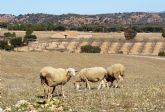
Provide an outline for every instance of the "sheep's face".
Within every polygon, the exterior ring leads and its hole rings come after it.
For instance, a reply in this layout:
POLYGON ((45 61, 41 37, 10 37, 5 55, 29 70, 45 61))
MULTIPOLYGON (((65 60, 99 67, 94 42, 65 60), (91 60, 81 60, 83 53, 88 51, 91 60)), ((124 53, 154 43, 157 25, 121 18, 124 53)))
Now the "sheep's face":
POLYGON ((75 76, 77 71, 73 68, 68 68, 67 71, 70 75, 75 76))
POLYGON ((121 82, 123 80, 123 76, 119 75, 118 77, 121 82))
POLYGON ((121 82, 124 78, 124 72, 121 72, 118 77, 118 78, 121 82))

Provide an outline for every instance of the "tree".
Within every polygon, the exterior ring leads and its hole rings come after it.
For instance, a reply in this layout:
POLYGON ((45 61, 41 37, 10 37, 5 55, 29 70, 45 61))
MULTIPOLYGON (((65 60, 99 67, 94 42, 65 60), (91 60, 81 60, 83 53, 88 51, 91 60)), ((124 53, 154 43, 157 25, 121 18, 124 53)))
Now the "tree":
POLYGON ((162 33, 162 37, 164 37, 165 39, 165 29, 163 29, 162 33))
POLYGON ((66 29, 64 26, 60 25, 57 26, 53 29, 56 31, 65 31, 66 29))
POLYGON ((32 35, 33 31, 32 29, 28 29, 26 32, 26 36, 25 34, 23 42, 27 44, 28 44, 29 41, 36 41, 37 37, 36 35, 32 35))
POLYGON ((27 30, 26 31, 26 35, 24 36, 27 36, 32 35, 33 31, 31 28, 27 30))
POLYGON ((45 31, 46 30, 46 26, 44 24, 40 23, 39 23, 35 25, 34 28, 35 31, 45 31))
POLYGON ((134 29, 130 28, 127 28, 124 33, 124 35, 126 39, 127 40, 134 39, 137 34, 137 33, 134 29))
POLYGON ((49 23, 47 27, 48 32, 49 31, 52 31, 53 30, 55 26, 53 24, 49 23))

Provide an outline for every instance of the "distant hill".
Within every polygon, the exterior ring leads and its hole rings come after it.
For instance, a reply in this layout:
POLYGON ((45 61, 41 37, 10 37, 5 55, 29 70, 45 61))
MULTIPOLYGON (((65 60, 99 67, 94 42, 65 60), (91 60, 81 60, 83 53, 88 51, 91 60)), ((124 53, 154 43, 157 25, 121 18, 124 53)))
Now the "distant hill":
POLYGON ((156 13, 138 12, 132 12, 130 13, 115 13, 107 14, 89 15, 70 14, 57 15, 45 14, 40 13, 36 14, 29 14, 16 16, 7 14, 0 14, 0 22, 13 23, 32 23, 30 24, 42 23, 46 24, 51 23, 55 24, 72 25, 78 26, 81 25, 92 25, 90 24, 97 25, 107 25, 118 24, 122 25, 133 24, 148 24, 146 23, 152 24, 156 24, 165 25, 165 12, 156 13))

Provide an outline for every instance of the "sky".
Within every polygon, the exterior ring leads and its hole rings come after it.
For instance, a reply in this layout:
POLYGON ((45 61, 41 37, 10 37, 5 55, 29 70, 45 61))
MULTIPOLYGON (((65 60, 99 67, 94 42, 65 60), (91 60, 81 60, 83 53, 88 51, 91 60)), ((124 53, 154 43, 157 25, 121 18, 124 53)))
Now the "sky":
POLYGON ((160 12, 165 11, 165 0, 0 0, 0 14, 13 14, 15 15, 33 13, 39 13, 56 14, 56 15, 72 13, 81 14, 97 14, 110 13, 129 12, 160 12))

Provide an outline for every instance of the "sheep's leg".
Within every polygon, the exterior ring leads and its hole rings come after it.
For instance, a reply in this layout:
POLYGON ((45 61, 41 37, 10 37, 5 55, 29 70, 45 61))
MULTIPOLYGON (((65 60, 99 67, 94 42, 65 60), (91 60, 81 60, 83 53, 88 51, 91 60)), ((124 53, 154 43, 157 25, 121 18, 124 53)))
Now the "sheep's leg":
POLYGON ((57 90, 56 92, 57 96, 60 96, 60 93, 58 89, 57 90))
POLYGON ((91 89, 91 88, 89 84, 89 82, 86 78, 86 89, 87 87, 90 91, 91 89))
POLYGON ((110 81, 110 86, 109 84, 110 89, 112 87, 114 87, 114 81, 110 81))
POLYGON ((108 83, 105 78, 104 81, 105 85, 104 83, 105 87, 107 87, 109 89, 110 88, 108 83))
POLYGON ((103 79, 99 84, 98 89, 99 91, 101 87, 102 89, 102 85, 106 86, 105 85, 105 83, 103 79))
POLYGON ((124 86, 121 84, 122 82, 122 80, 119 79, 117 82, 116 88, 120 88, 124 86))
POLYGON ((99 90, 100 89, 102 85, 102 80, 99 84, 98 89, 99 90))
POLYGON ((88 88, 87 82, 85 82, 86 86, 85 90, 87 88, 88 88))
POLYGON ((48 98, 48 90, 47 92, 48 89, 48 85, 47 87, 44 83, 42 86, 44 90, 44 97, 47 98, 48 98), (46 91, 46 89, 47 89, 47 90, 46 91))
POLYGON ((64 94, 63 85, 61 85, 61 89, 62 95, 65 99, 66 96, 64 94))
POLYGON ((48 99, 51 99, 52 97, 52 95, 50 91, 50 86, 48 89, 48 99))
POLYGON ((109 85, 107 81, 105 80, 107 79, 103 79, 101 83, 101 88, 105 88, 105 87, 109 88, 109 85))
POLYGON ((122 83, 123 79, 123 77, 121 75, 120 73, 118 80, 118 85, 121 85, 116 87, 119 88, 123 87, 122 83))
POLYGON ((118 85, 119 82, 121 82, 117 79, 115 84, 114 87, 115 88, 120 88, 118 85))
POLYGON ((56 87, 54 85, 52 92, 51 91, 52 97, 55 90, 56 87))

